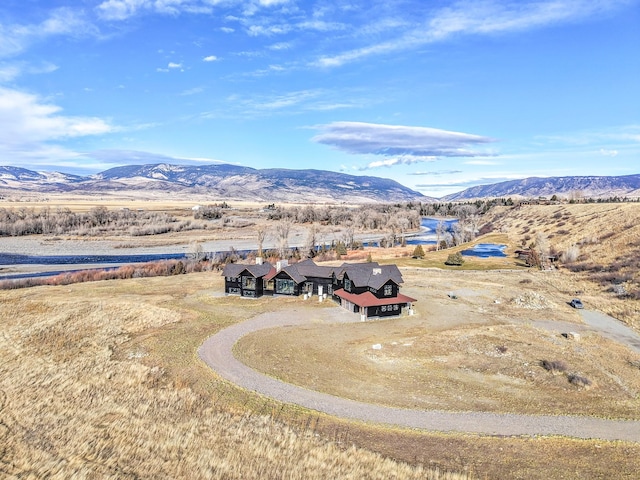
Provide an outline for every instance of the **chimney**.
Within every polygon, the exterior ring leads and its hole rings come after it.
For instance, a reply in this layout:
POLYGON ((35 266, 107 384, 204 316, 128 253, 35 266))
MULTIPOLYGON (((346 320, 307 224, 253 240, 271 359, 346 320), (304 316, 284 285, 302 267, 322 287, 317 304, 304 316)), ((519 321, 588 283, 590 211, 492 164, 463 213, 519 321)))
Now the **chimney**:
POLYGON ((256 266, 257 265, 262 265, 263 263, 263 258, 259 256, 258 255, 255 259, 256 266))
POLYGON ((376 275, 381 275, 382 273, 382 269, 380 268, 373 268, 373 273, 371 273, 375 276, 376 275))
POLYGON ((282 270, 284 268, 288 266, 288 260, 284 259, 286 260, 281 260, 277 261, 276 265, 276 269, 278 272, 282 270))

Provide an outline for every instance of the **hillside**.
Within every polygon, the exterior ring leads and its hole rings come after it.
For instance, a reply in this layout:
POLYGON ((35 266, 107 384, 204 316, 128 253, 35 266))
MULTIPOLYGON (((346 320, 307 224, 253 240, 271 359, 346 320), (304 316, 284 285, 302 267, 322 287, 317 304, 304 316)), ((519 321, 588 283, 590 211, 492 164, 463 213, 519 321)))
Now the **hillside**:
POLYGON ((640 203, 607 203, 603 204, 532 205, 512 207, 498 207, 489 212, 486 219, 495 231, 506 232, 514 245, 529 246, 533 243, 547 247, 550 254, 558 255, 560 268, 570 274, 578 281, 583 298, 591 305, 639 328, 640 324, 640 203))
POLYGON ((0 167, 0 193, 6 196, 14 196, 26 192, 43 194, 50 193, 70 193, 92 195, 170 195, 174 197, 198 195, 213 199, 226 199, 257 201, 320 202, 343 202, 358 203, 412 201, 416 200, 426 202, 434 200, 389 179, 369 176, 358 176, 321 170, 265 169, 260 170, 236 165, 220 164, 198 166, 159 164, 133 165, 118 167, 93 175, 84 177, 55 172, 36 172, 16 167, 0 167))
POLYGON ((640 197, 640 174, 623 176, 573 176, 540 178, 534 177, 518 180, 513 180, 487 185, 477 186, 443 197, 447 201, 461 201, 482 198, 515 197, 523 197, 532 198, 557 196, 562 198, 583 197, 600 198, 617 197, 640 197))

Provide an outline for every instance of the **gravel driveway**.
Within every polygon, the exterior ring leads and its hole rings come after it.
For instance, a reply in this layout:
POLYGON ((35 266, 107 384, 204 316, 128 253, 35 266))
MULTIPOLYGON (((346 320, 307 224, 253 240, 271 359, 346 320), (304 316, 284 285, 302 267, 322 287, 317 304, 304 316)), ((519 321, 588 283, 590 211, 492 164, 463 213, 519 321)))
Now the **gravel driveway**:
POLYGON ((515 436, 519 435, 536 436, 558 435, 571 437, 640 442, 640 421, 611 420, 580 416, 523 415, 477 412, 459 412, 411 410, 363 403, 303 388, 277 380, 248 367, 234 357, 232 351, 234 344, 243 336, 263 329, 312 323, 356 322, 360 318, 338 307, 322 310, 322 319, 318 320, 319 309, 300 308, 285 312, 266 313, 227 328, 208 338, 198 350, 200 358, 222 377, 244 388, 286 403, 291 403, 324 413, 353 420, 445 432, 462 432, 494 435, 515 436))

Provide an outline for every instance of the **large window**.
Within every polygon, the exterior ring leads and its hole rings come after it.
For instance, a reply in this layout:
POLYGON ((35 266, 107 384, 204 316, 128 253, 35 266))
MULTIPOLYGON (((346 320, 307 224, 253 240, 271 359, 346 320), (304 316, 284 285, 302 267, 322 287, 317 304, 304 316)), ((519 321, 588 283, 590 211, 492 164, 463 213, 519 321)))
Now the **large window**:
POLYGON ((351 281, 347 278, 345 278, 344 281, 344 290, 348 292, 352 291, 351 290, 351 281))
POLYGON ((243 284, 243 288, 246 289, 255 290, 256 288, 256 280, 254 277, 244 276, 243 278, 242 276, 243 284))
POLYGON ((295 294, 295 281, 288 279, 276 279, 276 293, 281 294, 295 294))

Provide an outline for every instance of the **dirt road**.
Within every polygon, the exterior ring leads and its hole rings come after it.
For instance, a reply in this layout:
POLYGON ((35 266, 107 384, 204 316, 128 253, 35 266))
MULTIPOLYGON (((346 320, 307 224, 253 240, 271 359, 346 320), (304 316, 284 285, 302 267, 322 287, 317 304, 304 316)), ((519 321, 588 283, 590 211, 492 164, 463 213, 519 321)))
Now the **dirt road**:
POLYGON ((511 436, 540 436, 557 435, 581 438, 591 438, 640 442, 640 421, 611 420, 580 416, 558 416, 503 414, 479 412, 458 412, 413 410, 389 407, 359 402, 306 389, 280 381, 249 368, 234 357, 233 346, 243 336, 253 332, 269 328, 299 325, 310 323, 356 322, 360 318, 340 308, 322 309, 322 319, 317 318, 319 311, 306 308, 293 309, 286 312, 267 313, 227 328, 206 340, 197 352, 204 362, 224 378, 244 388, 286 403, 291 403, 339 417, 360 421, 423 429, 432 431, 459 432, 511 436))

